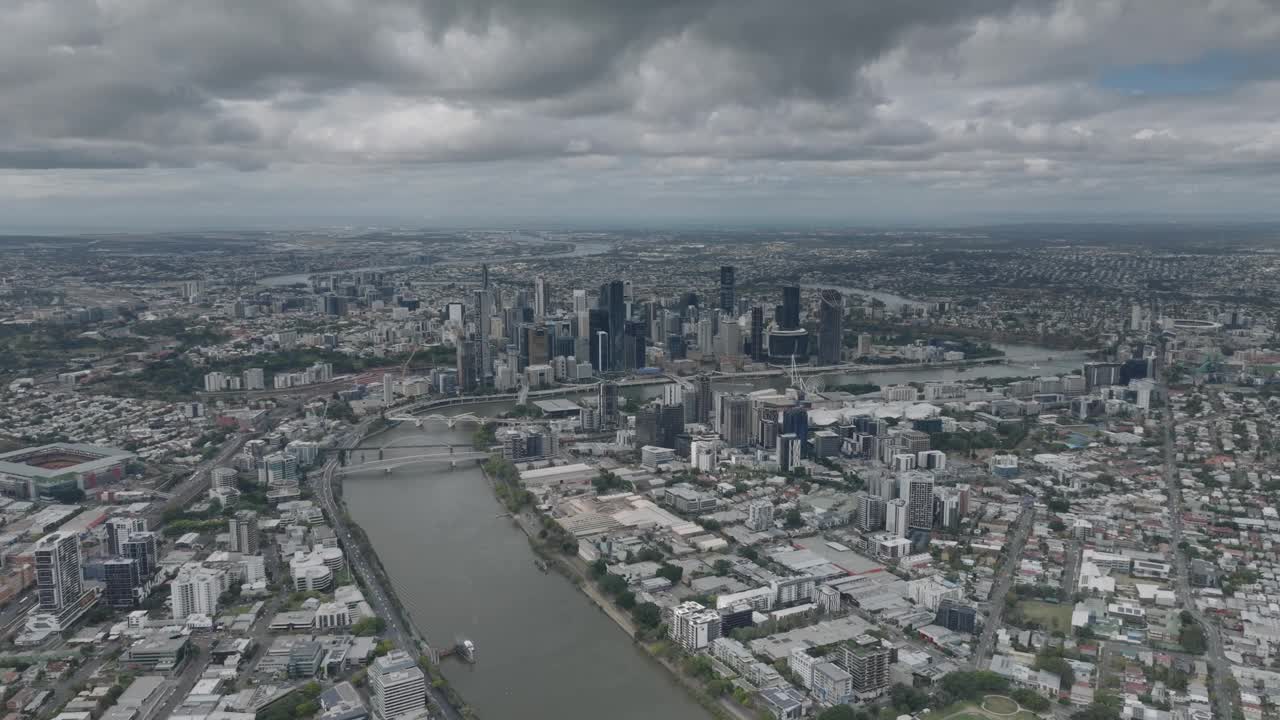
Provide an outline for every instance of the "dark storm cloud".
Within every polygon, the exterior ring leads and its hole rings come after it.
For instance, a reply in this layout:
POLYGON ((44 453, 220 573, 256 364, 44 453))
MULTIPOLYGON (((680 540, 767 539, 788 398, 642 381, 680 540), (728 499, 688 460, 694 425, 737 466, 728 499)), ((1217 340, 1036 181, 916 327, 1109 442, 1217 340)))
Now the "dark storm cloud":
POLYGON ((767 177, 795 198, 840 178, 889 178, 915 185, 1017 190, 1023 183, 1125 188, 1157 177, 1195 184, 1201 177, 1270 174, 1280 155, 1271 109, 1280 101, 1279 62, 1263 62, 1280 44, 1280 19, 1275 0, 1134 0, 1120 3, 1101 0, 502 0, 0 0, 6 35, 0 53, 0 167, 12 172, 8 193, 71 197, 91 191, 119 168, 133 189, 113 185, 111 192, 157 193, 164 168, 252 171, 267 178, 333 178, 335 188, 362 172, 410 176, 421 168, 468 167, 467 183, 528 181, 530 197, 557 187, 624 193, 678 177, 703 183, 700 196, 733 191, 767 177), (1101 80, 1131 67, 1194 67, 1208 56, 1249 60, 1211 99, 1116 88, 1101 80), (71 169, 101 171, 59 184, 71 169))

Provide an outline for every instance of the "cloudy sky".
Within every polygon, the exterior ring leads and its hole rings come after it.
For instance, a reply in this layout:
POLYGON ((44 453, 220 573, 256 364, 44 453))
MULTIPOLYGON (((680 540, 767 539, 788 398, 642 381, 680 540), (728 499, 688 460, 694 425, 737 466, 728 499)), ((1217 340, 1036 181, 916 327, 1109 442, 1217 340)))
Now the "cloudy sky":
POLYGON ((1280 208, 1280 0, 217 0, 0 0, 0 230, 290 226, 557 223, 576 224, 937 223, 1030 218, 1276 217, 1280 208))

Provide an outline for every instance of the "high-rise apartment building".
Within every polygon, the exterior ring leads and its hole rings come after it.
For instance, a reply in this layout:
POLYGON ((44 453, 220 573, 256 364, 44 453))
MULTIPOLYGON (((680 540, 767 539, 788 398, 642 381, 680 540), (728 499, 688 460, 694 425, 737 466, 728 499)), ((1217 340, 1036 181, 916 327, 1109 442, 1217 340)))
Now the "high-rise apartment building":
POLYGON ((123 544, 128 541, 132 534, 146 531, 147 527, 145 518, 134 516, 115 516, 106 521, 105 526, 107 537, 107 549, 109 554, 115 556, 124 555, 123 544))
POLYGON ((219 596, 228 588, 225 572, 209 568, 183 569, 171 584, 172 617, 177 620, 184 620, 190 616, 197 614, 212 617, 217 613, 219 596))
POLYGON ((419 713, 426 708, 426 684, 425 675, 412 656, 401 650, 394 650, 384 656, 376 659, 369 669, 368 679, 374 716, 382 720, 393 720, 419 713))
POLYGON ((121 550, 119 554, 123 557, 135 560, 137 564, 137 570, 143 583, 150 583, 156 574, 158 566, 159 537, 153 532, 133 532, 127 541, 121 543, 121 550))
POLYGON ((229 521, 230 551, 250 555, 259 554, 259 526, 257 513, 249 510, 240 510, 229 521))
POLYGON ((761 499, 750 503, 748 507, 748 517, 745 525, 750 529, 757 532, 764 532, 773 528, 774 520, 774 506, 769 500, 761 499))
POLYGON ((263 368, 248 368, 242 372, 242 387, 246 390, 261 390, 265 389, 265 374, 263 368))
POLYGON ((909 471, 900 476, 900 488, 899 497, 906 500, 908 512, 908 529, 929 529, 933 527, 934 509, 933 505, 934 487, 934 480, 931 474, 919 471, 909 471))
POLYGON ((864 532, 871 532, 880 530, 885 527, 886 501, 881 497, 867 493, 858 496, 858 501, 856 523, 857 527, 864 532))
POLYGON ((711 642, 720 637, 721 619, 719 613, 696 602, 686 601, 673 608, 671 623, 669 627, 669 636, 687 652, 694 653, 709 646, 711 642))
POLYGON ((883 646, 877 638, 865 636, 860 636, 844 646, 838 664, 851 675, 854 693, 859 697, 864 699, 880 695, 889 687, 891 650, 883 646))
POLYGON ((82 577, 82 555, 78 537, 74 533, 54 532, 38 540, 32 552, 35 567, 38 607, 43 612, 59 615, 81 602, 86 592, 82 577))

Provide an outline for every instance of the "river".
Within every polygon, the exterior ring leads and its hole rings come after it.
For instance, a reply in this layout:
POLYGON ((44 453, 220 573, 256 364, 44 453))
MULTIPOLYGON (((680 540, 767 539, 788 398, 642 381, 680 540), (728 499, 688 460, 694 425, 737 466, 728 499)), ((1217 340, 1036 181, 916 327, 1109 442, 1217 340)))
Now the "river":
MULTIPOLYGON (((657 664, 634 647, 624 632, 563 577, 538 571, 524 535, 506 518, 478 468, 422 464, 397 468, 392 474, 352 472, 344 480, 344 497, 352 516, 367 532, 415 624, 434 643, 444 647, 462 636, 476 642, 478 661, 473 667, 446 660, 444 673, 485 720, 532 716, 574 720, 595 720, 606 716, 618 720, 704 720, 708 716, 657 664)), ((971 369, 963 374, 954 369, 901 371, 891 370, 823 377, 825 386, 855 382, 883 384, 1063 373, 1082 366, 1084 352, 1064 352, 1023 345, 1000 345, 1012 363, 971 369)), ((448 429, 434 422, 420 429, 405 424, 376 437, 388 458, 439 451, 408 446, 435 443, 469 444, 471 426, 448 429)), ((508 401, 451 408, 445 412, 492 415, 512 407, 508 401)), ((786 378, 765 378, 741 382, 741 390, 783 385, 786 378)), ((661 385, 628 389, 648 397, 661 394, 661 385)), ((716 386, 727 389, 735 386, 727 381, 716 386)))

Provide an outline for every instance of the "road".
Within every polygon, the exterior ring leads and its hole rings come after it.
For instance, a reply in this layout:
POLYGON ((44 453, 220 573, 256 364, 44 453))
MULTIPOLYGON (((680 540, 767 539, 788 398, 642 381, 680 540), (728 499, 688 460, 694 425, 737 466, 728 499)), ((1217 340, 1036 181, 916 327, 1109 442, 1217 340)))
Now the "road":
MULTIPOLYGON (((1231 689, 1234 683, 1230 665, 1224 654, 1221 632, 1217 625, 1210 623, 1196 605, 1190 589, 1187 555, 1180 546, 1183 540, 1183 510, 1181 489, 1174 454, 1174 422, 1172 409, 1167 403, 1162 412, 1163 450, 1164 472, 1170 515, 1171 541, 1173 545, 1174 571, 1173 583, 1178 607, 1184 608, 1203 629, 1208 647, 1206 658, 1213 674, 1214 686, 1213 698, 1214 714, 1221 720, 1232 720, 1236 694, 1231 689)), ((1168 398, 1168 388, 1162 378, 1160 386, 1160 395, 1168 398)))
POLYGON ((1082 541, 1073 534, 1067 545, 1060 595, 1060 600, 1064 603, 1071 603, 1078 583, 1078 576, 1082 551, 1082 541))
MULTIPOLYGON (((333 479, 339 466, 336 458, 329 458, 321 473, 316 495, 329 518, 337 537, 342 541, 349 567, 361 580, 368 592, 366 598, 377 616, 386 620, 386 637, 397 646, 416 656, 420 654, 420 647, 411 628, 406 627, 404 620, 389 600, 387 593, 360 546, 352 537, 345 517, 338 506, 333 491, 333 479)), ((450 704, 444 692, 428 683, 427 687, 428 695, 436 708, 447 720, 462 720, 461 712, 450 704)), ((356 446, 366 433, 371 420, 364 420, 339 441, 339 447, 347 448, 356 446)))
POLYGON ((1001 626, 1007 598, 1012 586, 1015 573, 1020 564, 1021 554, 1033 526, 1036 513, 1035 505, 1024 505, 1016 524, 1012 539, 1006 548, 1007 552, 993 583, 988 616, 971 660, 972 667, 983 670, 991 657, 995 645, 996 632, 1001 626))

